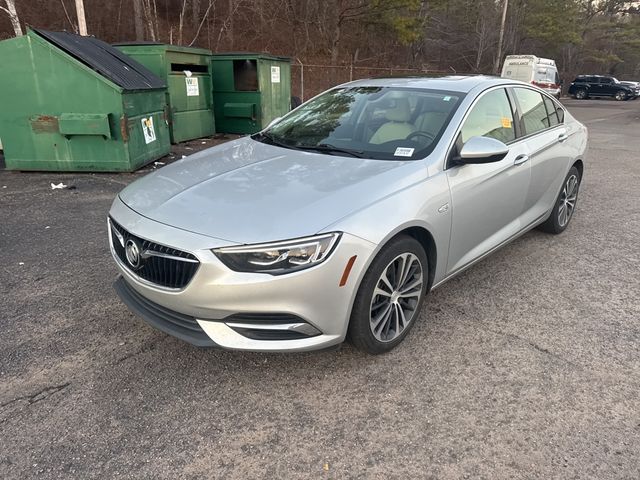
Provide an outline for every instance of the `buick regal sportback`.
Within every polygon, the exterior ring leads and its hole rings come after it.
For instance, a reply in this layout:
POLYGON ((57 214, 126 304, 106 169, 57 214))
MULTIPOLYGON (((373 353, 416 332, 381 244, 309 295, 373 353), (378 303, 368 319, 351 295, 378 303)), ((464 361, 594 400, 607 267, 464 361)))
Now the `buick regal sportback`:
POLYGON ((120 273, 114 287, 124 303, 152 326, 195 345, 257 351, 302 351, 329 347, 349 339, 357 348, 373 354, 389 351, 403 340, 417 320, 427 293, 500 247, 534 227, 556 235, 564 231, 574 215, 587 147, 587 131, 559 102, 534 86, 497 77, 458 77, 361 80, 338 86, 308 101, 261 132, 197 153, 141 178, 123 190, 114 201, 108 219, 110 247, 120 273))

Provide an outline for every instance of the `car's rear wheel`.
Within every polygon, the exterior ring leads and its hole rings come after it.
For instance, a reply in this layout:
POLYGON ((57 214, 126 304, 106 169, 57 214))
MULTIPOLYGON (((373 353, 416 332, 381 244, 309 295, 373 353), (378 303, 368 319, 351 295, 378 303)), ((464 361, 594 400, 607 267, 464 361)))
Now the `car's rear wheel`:
POLYGON ((615 93, 615 99, 618 101, 622 101, 627 99, 627 96, 625 92, 619 91, 615 93))
POLYGON ((579 100, 582 100, 587 98, 587 94, 586 90, 582 89, 580 89, 575 92, 575 98, 579 100))
POLYGON ((415 238, 405 235, 401 235, 391 240, 377 255, 363 278, 357 294, 351 316, 348 333, 351 343, 359 349, 371 354, 380 354, 391 350, 405 338, 418 317, 426 292, 428 273, 428 263, 426 254, 421 244, 415 238))
POLYGON ((538 227, 541 230, 549 233, 556 234, 562 233, 567 227, 574 213, 577 202, 578 195, 581 178, 579 172, 575 166, 570 169, 565 179, 551 214, 547 220, 538 227))

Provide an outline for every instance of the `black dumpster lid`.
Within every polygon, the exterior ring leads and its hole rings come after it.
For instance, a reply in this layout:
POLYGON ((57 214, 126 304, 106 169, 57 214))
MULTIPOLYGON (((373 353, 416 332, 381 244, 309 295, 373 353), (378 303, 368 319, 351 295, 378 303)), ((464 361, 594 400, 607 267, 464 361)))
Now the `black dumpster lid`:
POLYGON ((117 85, 127 90, 158 89, 166 86, 162 80, 142 65, 105 42, 92 37, 81 36, 67 32, 53 32, 40 29, 31 29, 36 33, 65 52, 96 71, 117 85))

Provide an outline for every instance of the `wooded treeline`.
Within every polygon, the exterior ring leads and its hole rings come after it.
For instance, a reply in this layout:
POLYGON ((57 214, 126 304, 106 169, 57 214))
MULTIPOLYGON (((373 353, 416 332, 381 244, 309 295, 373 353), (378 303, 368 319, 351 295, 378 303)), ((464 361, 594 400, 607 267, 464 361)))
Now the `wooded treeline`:
MULTIPOLYGON (((528 53, 555 59, 565 79, 579 72, 615 74, 621 78, 640 78, 640 10, 636 2, 613 0, 233 0, 84 0, 88 32, 107 41, 150 40, 205 47, 217 51, 263 51, 297 58, 304 63, 367 66, 390 66, 461 72, 493 72, 496 64, 504 4, 508 1, 501 54, 528 53)), ((15 35, 10 12, 14 2, 19 25, 23 28, 27 25, 57 30, 77 30, 75 0, 0 0, 0 39, 15 35)))

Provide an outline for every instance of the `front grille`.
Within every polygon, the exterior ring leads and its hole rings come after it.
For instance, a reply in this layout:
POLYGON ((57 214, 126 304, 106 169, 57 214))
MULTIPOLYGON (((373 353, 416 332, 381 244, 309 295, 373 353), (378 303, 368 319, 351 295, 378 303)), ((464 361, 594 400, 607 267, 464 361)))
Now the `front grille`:
POLYGON ((110 217, 112 242, 115 253, 125 267, 135 275, 149 282, 166 288, 179 289, 184 288, 194 276, 199 266, 199 262, 195 256, 189 253, 149 241, 133 235, 116 222, 110 217), (140 264, 138 268, 133 269, 127 259, 125 247, 130 239, 136 243, 141 254, 140 264), (122 242, 118 235, 122 236, 122 242))

